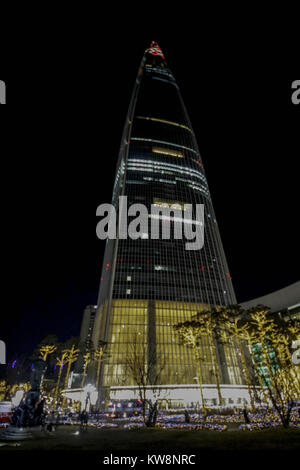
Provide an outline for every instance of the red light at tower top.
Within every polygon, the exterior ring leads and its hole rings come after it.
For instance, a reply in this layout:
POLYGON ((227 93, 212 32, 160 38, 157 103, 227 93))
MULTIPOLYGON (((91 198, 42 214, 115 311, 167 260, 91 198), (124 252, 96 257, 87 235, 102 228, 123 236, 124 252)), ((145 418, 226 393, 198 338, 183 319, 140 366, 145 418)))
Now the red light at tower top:
POLYGON ((148 48, 146 52, 154 56, 159 56, 165 59, 165 56, 164 56, 160 47, 156 41, 152 41, 150 48, 149 49, 148 48))

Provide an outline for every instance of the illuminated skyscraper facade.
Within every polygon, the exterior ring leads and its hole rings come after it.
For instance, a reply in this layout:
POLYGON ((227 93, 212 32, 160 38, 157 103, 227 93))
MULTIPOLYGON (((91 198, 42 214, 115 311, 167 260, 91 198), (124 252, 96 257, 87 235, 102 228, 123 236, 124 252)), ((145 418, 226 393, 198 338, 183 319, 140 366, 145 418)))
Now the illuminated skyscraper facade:
MULTIPOLYGON (((95 345, 100 341, 107 341, 109 356, 103 363, 101 374, 101 383, 103 387, 135 385, 126 371, 126 356, 134 335, 138 334, 149 350, 165 361, 160 384, 195 384, 196 366, 191 350, 180 344, 173 325, 190 319, 201 310, 211 306, 222 306, 236 303, 230 274, 224 253, 203 164, 192 127, 176 81, 165 60, 163 53, 157 43, 153 42, 144 55, 138 73, 125 124, 120 150, 112 201, 118 213, 119 207, 119 196, 128 196, 128 206, 135 204, 144 204, 151 213, 151 205, 163 208, 176 204, 180 209, 186 204, 204 204, 205 214, 204 247, 200 250, 186 251, 186 239, 154 240, 145 232, 138 240, 125 239, 107 240, 98 301, 98 308, 93 337, 95 345)), ((241 367, 234 347, 216 344, 221 384, 242 384, 241 367)), ((215 377, 212 371, 212 351, 207 338, 203 337, 202 383, 215 384, 215 377)))

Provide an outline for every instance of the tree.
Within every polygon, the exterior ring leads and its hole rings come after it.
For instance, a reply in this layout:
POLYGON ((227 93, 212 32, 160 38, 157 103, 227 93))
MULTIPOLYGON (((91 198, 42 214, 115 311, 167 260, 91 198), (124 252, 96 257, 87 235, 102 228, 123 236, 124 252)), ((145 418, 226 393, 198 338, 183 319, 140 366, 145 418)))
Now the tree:
POLYGON ((84 365, 82 378, 81 383, 81 388, 83 388, 85 383, 87 371, 87 369, 91 361, 92 357, 92 356, 91 352, 86 352, 83 356, 84 361, 84 365))
POLYGON ((248 313, 251 319, 248 326, 249 336, 252 349, 252 355, 257 371, 259 377, 261 376, 263 380, 263 387, 267 392, 268 397, 274 408, 277 412, 284 427, 289 427, 292 409, 299 398, 300 394, 299 379, 299 371, 296 369, 291 360, 291 354, 289 348, 290 334, 295 335, 299 334, 299 329, 294 325, 282 327, 279 322, 270 317, 270 309, 261 305, 249 310, 248 313))
POLYGON ((40 356, 44 357, 43 358, 45 362, 46 361, 49 354, 53 354, 57 348, 58 344, 58 339, 56 335, 50 334, 52 335, 48 335, 44 338, 41 341, 37 346, 34 351, 32 357, 33 360, 38 358, 40 356))
POLYGON ((217 355, 215 341, 215 334, 218 323, 216 317, 215 312, 209 311, 205 311, 203 312, 199 312, 195 317, 199 326, 200 332, 208 338, 210 347, 212 361, 213 363, 213 371, 216 381, 217 389, 218 393, 219 405, 222 405, 223 401, 221 392, 220 383, 219 368, 217 360, 217 355))
POLYGON ((98 390, 100 379, 100 377, 101 365, 103 361, 105 356, 107 356, 107 350, 106 352, 107 346, 107 342, 100 340, 97 348, 94 352, 94 358, 96 362, 96 389, 98 390))
POLYGON ((58 396, 60 385, 61 378, 63 367, 64 367, 67 356, 67 353, 62 351, 61 356, 56 358, 56 364, 59 368, 58 376, 55 391, 54 398, 53 402, 55 408, 56 407, 58 400, 58 396))
POLYGON ((287 323, 281 321, 277 323, 277 331, 271 335, 271 339, 274 349, 276 352, 281 369, 290 370, 291 375, 294 377, 294 382, 293 384, 294 392, 298 394, 298 398, 300 395, 299 391, 300 389, 300 382, 299 369, 296 364, 294 364, 292 359, 293 353, 293 343, 300 339, 300 327, 299 322, 291 320, 287 323))
POLYGON ((125 359, 126 372, 131 378, 133 382, 138 388, 139 397, 143 404, 143 414, 144 422, 147 427, 153 427, 156 423, 158 411, 158 403, 161 396, 161 390, 159 386, 162 373, 165 367, 165 363, 164 358, 157 354, 156 350, 147 344, 142 336, 138 332, 134 332, 129 345, 128 353, 125 359), (146 407, 148 407, 149 412, 147 416, 146 412, 146 407))
POLYGON ((248 339, 248 328, 243 320, 243 316, 244 310, 238 305, 233 305, 233 306, 221 308, 220 313, 222 318, 224 322, 224 325, 228 333, 228 340, 232 342, 232 337, 236 342, 241 362, 243 375, 247 384, 250 400, 251 406, 253 413, 255 410, 255 391, 250 375, 250 371, 249 362, 247 359, 245 352, 245 343, 248 339))
POLYGON ((56 351, 57 347, 58 346, 52 345, 45 345, 40 347, 40 352, 42 357, 44 361, 48 361, 47 360, 48 355, 52 354, 56 351))
POLYGON ((201 365, 204 359, 202 355, 201 345, 203 338, 203 326, 201 322, 195 321, 186 321, 178 324, 173 327, 178 333, 182 343, 193 350, 197 368, 197 378, 200 389, 201 401, 204 422, 206 419, 206 410, 204 398, 203 393, 203 380, 202 367, 201 365))
MULTIPOLYGON (((68 348, 63 350, 62 353, 66 355, 64 360, 66 364, 67 362, 67 368, 64 385, 65 390, 68 386, 69 378, 72 364, 77 361, 78 357, 79 349, 75 347, 75 344, 72 344, 72 346, 68 348)), ((66 404, 66 397, 64 397, 62 405, 63 409, 64 408, 66 404)))
POLYGON ((10 399, 12 399, 15 395, 18 390, 22 390, 25 394, 27 392, 31 389, 31 385, 30 382, 25 382, 27 383, 22 383, 16 384, 10 387, 9 392, 10 399))
POLYGON ((75 347, 74 343, 70 348, 64 349, 62 352, 66 354, 65 358, 65 362, 68 364, 65 378, 64 387, 67 388, 68 386, 69 378, 72 364, 77 361, 78 357, 79 349, 75 347))
POLYGON ((5 380, 0 380, 0 403, 2 400, 3 402, 5 398, 9 388, 5 380))

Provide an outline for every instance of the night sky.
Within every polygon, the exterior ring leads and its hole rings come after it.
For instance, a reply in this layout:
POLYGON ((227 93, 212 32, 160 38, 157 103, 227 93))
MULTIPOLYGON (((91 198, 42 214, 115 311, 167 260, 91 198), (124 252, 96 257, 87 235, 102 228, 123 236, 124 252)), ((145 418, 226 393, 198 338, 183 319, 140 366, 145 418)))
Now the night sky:
MULTIPOLYGON (((5 237, 3 248, 4 299, 1 321, 0 338, 7 342, 8 360, 20 353, 30 354, 37 343, 48 334, 57 334, 60 340, 79 335, 82 313, 86 305, 96 304, 105 243, 96 238, 96 209, 99 204, 110 201, 122 131, 139 63, 151 39, 132 40, 127 44, 116 42, 100 48, 96 42, 86 48, 67 45, 51 47, 41 57, 38 52, 20 51, 1 73, 0 78, 6 80, 8 106, 1 117, 2 177, 4 192, 2 197, 3 233, 5 237)), ((178 83, 195 132, 206 171, 225 251, 239 303, 284 287, 299 280, 299 196, 300 108, 291 103, 291 84, 297 77, 281 78, 272 70, 268 69, 263 57, 255 54, 241 58, 233 54, 208 60, 198 42, 157 39, 178 83)))

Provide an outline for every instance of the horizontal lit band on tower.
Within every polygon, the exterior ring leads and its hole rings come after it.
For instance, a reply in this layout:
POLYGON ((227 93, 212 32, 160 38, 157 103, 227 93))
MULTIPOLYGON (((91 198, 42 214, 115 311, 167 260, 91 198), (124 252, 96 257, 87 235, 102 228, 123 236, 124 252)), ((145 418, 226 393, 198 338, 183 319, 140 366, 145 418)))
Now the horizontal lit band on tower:
POLYGON ((182 124, 162 119, 156 118, 151 117, 137 116, 137 119, 149 120, 154 122, 158 122, 182 128, 189 131, 189 132, 193 133, 193 131, 188 127, 182 124))
POLYGON ((156 207, 171 208, 181 210, 186 210, 186 207, 184 207, 188 204, 186 203, 175 201, 167 201, 156 198, 154 198, 153 201, 153 205, 156 207))
POLYGON ((179 217, 174 217, 165 215, 153 214, 149 214, 149 218, 157 220, 168 221, 172 222, 176 222, 186 224, 191 224, 199 226, 203 226, 203 223, 197 220, 195 220, 179 217))
POLYGON ((170 163, 160 162, 155 162, 148 160, 138 159, 134 159, 130 158, 128 161, 128 167, 143 168, 146 172, 148 168, 153 172, 153 168, 159 170, 168 170, 177 173, 184 174, 195 177, 201 179, 207 186, 207 181, 205 177, 201 173, 196 170, 192 168, 174 165, 170 163))
POLYGON ((162 144, 168 146, 179 148, 185 150, 186 150, 195 154, 199 157, 199 153, 192 149, 187 147, 170 142, 157 140, 144 138, 134 137, 132 137, 131 140, 132 141, 151 142, 157 144, 162 144))
POLYGON ((169 149, 161 148, 157 147, 153 147, 152 150, 153 153, 165 155, 180 158, 184 158, 184 156, 182 152, 177 151, 169 149))
POLYGON ((172 74, 164 69, 158 68, 148 64, 146 64, 145 68, 146 72, 151 73, 157 73, 165 76, 172 80, 173 84, 175 84, 177 88, 177 86, 176 82, 172 74))

